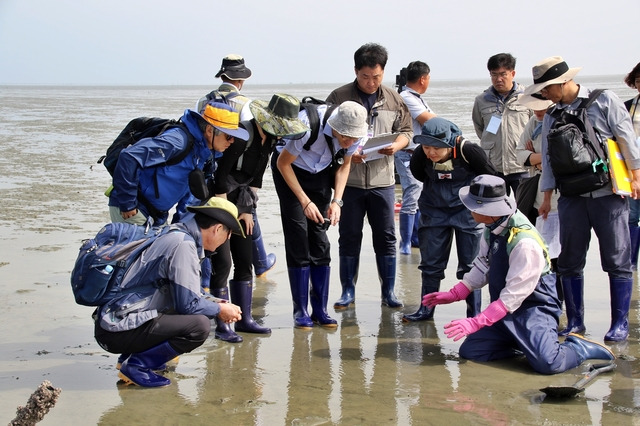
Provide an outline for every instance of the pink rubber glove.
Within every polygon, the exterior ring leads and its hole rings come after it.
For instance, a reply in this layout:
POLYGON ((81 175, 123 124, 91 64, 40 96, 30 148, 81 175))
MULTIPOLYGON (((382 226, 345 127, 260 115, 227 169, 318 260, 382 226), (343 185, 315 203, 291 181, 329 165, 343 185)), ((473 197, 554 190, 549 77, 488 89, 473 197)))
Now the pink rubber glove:
POLYGON ((475 317, 471 318, 467 318, 459 320, 455 320, 444 326, 447 337, 457 341, 466 336, 473 333, 486 326, 489 326, 500 320, 506 316, 508 312, 507 308, 502 301, 499 299, 490 304, 487 308, 475 317))
POLYGON ((437 305, 444 304, 448 304, 465 299, 471 292, 463 282, 460 282, 447 292, 436 292, 427 294, 423 297, 422 301, 422 305, 432 308, 437 305))

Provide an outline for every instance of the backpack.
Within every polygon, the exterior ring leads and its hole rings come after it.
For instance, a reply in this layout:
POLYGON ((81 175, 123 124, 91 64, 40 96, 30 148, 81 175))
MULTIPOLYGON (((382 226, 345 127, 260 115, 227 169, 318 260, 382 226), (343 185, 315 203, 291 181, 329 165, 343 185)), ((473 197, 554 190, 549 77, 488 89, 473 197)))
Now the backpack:
MULTIPOLYGON (((229 101, 235 97, 240 95, 241 93, 233 91, 231 92, 221 92, 217 89, 210 92, 198 101, 196 107, 196 111, 200 113, 204 110, 205 105, 211 102, 217 102, 226 104, 230 105, 229 101)), ((239 113, 241 111, 236 111, 239 113)))
POLYGON ((604 90, 598 89, 592 91, 588 99, 583 100, 577 109, 573 111, 560 110, 556 108, 548 112, 556 120, 547 136, 549 161, 555 178, 557 187, 563 196, 575 196, 596 190, 605 186, 610 182, 610 178, 606 152, 599 137, 599 131, 591 125, 587 113, 587 109, 604 90))
POLYGON ((180 163, 189 153, 193 147, 193 137, 182 122, 178 120, 153 117, 139 117, 130 121, 111 144, 104 155, 99 158, 97 163, 103 163, 112 177, 121 151, 125 148, 136 143, 141 139, 158 136, 171 128, 178 127, 183 128, 188 137, 188 142, 184 150, 166 162, 165 165, 171 165, 180 163))
MULTIPOLYGON (((308 151, 318 137, 320 129, 320 123, 318 111, 318 106, 323 105, 327 105, 327 109, 323 118, 322 125, 323 129, 325 127, 328 119, 334 110, 339 105, 333 104, 329 104, 324 101, 318 99, 311 96, 307 96, 302 98, 300 105, 300 110, 306 111, 309 122, 309 126, 311 130, 310 136, 303 148, 308 151)), ((330 148, 333 150, 333 145, 329 143, 330 148)))
POLYGON ((123 278, 130 267, 143 251, 159 237, 177 228, 171 226, 153 227, 149 221, 146 225, 137 225, 118 222, 106 224, 93 238, 83 241, 70 278, 71 286, 77 304, 88 306, 101 306, 120 294, 123 278))

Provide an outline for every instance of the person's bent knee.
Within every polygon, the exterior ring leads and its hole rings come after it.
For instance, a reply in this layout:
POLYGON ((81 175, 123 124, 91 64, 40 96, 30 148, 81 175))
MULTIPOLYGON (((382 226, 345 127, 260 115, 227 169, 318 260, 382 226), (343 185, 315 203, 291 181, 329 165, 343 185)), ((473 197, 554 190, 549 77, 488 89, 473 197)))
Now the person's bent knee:
POLYGON ((174 339, 171 343, 176 349, 183 353, 190 352, 203 344, 207 339, 210 333, 211 327, 211 322, 209 318, 204 315, 192 315, 191 322, 187 334, 181 337, 174 339))

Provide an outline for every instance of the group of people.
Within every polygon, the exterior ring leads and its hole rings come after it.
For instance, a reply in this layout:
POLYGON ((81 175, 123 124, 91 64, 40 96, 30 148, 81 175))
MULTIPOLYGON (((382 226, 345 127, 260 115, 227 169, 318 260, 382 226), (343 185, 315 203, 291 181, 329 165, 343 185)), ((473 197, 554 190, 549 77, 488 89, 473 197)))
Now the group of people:
MULTIPOLYGON (((215 337, 231 343, 243 341, 238 332, 268 334, 272 331, 252 319, 253 276, 262 276, 275 265, 275 255, 266 253, 257 215, 258 193, 269 163, 279 201, 295 328, 309 330, 315 325, 335 329, 338 322, 327 313, 331 260, 327 227, 338 225, 340 297, 333 305, 335 310, 350 309, 355 302, 365 216, 370 224, 380 287, 381 304, 390 308, 404 307, 395 295, 396 251, 408 255, 415 244, 420 246, 421 298, 417 311, 402 315, 405 323, 433 319, 435 305, 467 300, 466 318, 446 324, 445 333, 455 340, 467 336, 459 351, 463 358, 484 361, 524 355, 535 370, 549 375, 575 367, 588 358, 613 360, 609 348, 580 336, 585 332, 582 301, 583 273, 591 228, 598 234, 603 268, 610 276, 612 324, 604 340, 616 342, 627 339, 631 282, 631 241, 640 241, 637 213, 631 227, 629 208, 640 195, 640 149, 636 140, 640 123, 637 97, 626 107, 612 92, 604 91, 586 112, 603 137, 616 139, 633 179, 631 197, 623 198, 612 193, 611 185, 576 196, 554 195, 554 174, 549 162, 547 136, 554 122, 547 109, 576 109, 591 91, 573 81, 578 69, 571 68, 559 57, 548 58, 533 67, 534 84, 526 88, 514 81, 516 59, 506 52, 490 57, 487 66, 493 84, 475 99, 472 118, 480 144, 466 139, 454 123, 436 115, 422 98, 429 85, 430 68, 419 60, 408 64, 398 92, 382 84, 388 53, 382 45, 369 42, 354 52, 355 80, 330 92, 325 103, 303 104, 294 96, 278 93, 268 101, 248 99, 239 91, 252 73, 238 54, 225 57, 218 75, 224 82, 182 115, 183 127, 173 127, 158 136, 142 140, 121 151, 108 200, 112 222, 169 224, 177 230, 159 238, 124 276, 123 288, 151 282, 158 283, 153 294, 124 294, 96 310, 95 338, 106 351, 119 354, 119 376, 126 382, 148 387, 166 386, 170 381, 158 373, 172 359, 201 345, 209 335, 209 319, 216 320, 215 337), (557 207, 560 223, 561 254, 552 260, 546 243, 531 221, 536 212, 518 212, 514 196, 522 179, 539 174, 538 214, 544 218, 557 207), (455 236, 458 284, 446 292, 439 291, 455 236), (361 151, 370 138, 391 133, 391 140, 373 155, 361 151), (401 177, 402 195, 397 246, 395 216, 395 172, 401 177), (567 330, 558 330, 562 296, 566 304, 567 330), (481 288, 488 284, 491 303, 482 311, 481 288), (166 163, 192 143, 194 147, 177 164, 166 163), (170 209, 176 212, 169 222, 170 209)), ((638 64, 626 83, 640 89, 638 64)))

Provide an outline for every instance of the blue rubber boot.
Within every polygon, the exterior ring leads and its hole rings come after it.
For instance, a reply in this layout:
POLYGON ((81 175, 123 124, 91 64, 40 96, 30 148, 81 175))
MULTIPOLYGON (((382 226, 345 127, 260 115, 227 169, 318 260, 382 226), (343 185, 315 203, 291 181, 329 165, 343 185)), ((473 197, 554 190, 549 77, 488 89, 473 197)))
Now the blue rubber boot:
POLYGON ((326 328, 337 328, 337 321, 328 316, 327 307, 330 279, 330 266, 310 266, 310 273, 311 288, 310 295, 310 302, 312 309, 311 319, 315 323, 326 328))
POLYGON ((334 303, 334 309, 339 310, 346 309, 350 306, 355 304, 355 285, 357 280, 359 267, 359 257, 355 256, 340 256, 339 269, 340 267, 340 278, 342 289, 342 294, 340 299, 334 303))
POLYGON ((276 255, 272 253, 267 254, 265 249, 261 231, 256 214, 253 215, 254 223, 252 238, 252 249, 253 258, 252 260, 256 277, 261 278, 266 278, 266 273, 274 267, 276 262, 276 255))
POLYGON ((611 326, 604 339, 606 341, 620 342, 626 340, 628 336, 628 315, 630 307, 630 303, 632 290, 632 279, 619 278, 615 277, 610 277, 610 290, 611 322, 611 326))
MULTIPOLYGON (((214 337, 220 340, 231 343, 238 343, 243 341, 243 338, 236 333, 231 329, 230 325, 217 318, 216 319, 216 327, 214 337)), ((211 290, 211 294, 215 297, 225 300, 229 301, 229 294, 228 287, 218 288, 219 289, 213 288, 211 290)))
POLYGON ((309 286, 310 270, 309 265, 305 267, 292 267, 288 268, 289 278, 293 304, 293 312, 295 328, 304 329, 311 329, 313 326, 313 322, 308 313, 307 309, 309 298, 309 286))
POLYGON ((253 285, 252 281, 240 281, 230 280, 229 282, 232 302, 240 307, 242 311, 242 319, 234 324, 234 328, 236 332, 243 332, 261 334, 271 334, 271 329, 259 325, 252 317, 252 301, 253 285))
POLYGON ((411 248, 412 244, 411 240, 413 231, 414 224, 414 220, 415 216, 410 214, 400 213, 399 216, 399 232, 400 236, 399 249, 400 254, 405 255, 411 255, 411 248))
POLYGON ((134 384, 143 387, 160 387, 167 386, 171 383, 169 379, 155 373, 153 370, 157 370, 167 362, 180 355, 167 341, 143 352, 131 354, 122 364, 119 373, 119 377, 128 384, 134 384))
POLYGON ((128 359, 131 354, 129 353, 124 353, 120 355, 119 356, 116 363, 116 369, 119 370, 120 370, 122 364, 128 359))
POLYGON ((386 256, 376 255, 376 262, 381 285, 381 303, 391 308, 399 308, 403 306, 402 302, 398 301, 394 293, 396 273, 396 256, 386 256))
POLYGON ((411 246, 414 247, 419 247, 419 239, 418 235, 420 218, 421 214, 419 210, 416 212, 414 216, 414 221, 412 234, 411 239, 411 246))
POLYGON ((570 333, 566 338, 562 345, 569 347, 574 350, 580 363, 581 363, 588 359, 614 360, 615 356, 607 347, 602 344, 586 339, 582 336, 576 334, 570 333))
POLYGON ((632 270, 637 270, 638 259, 639 255, 640 247, 640 226, 633 226, 629 226, 630 231, 631 251, 631 264, 632 270))
POLYGON ((566 328, 558 332, 558 336, 566 336, 571 333, 582 334, 586 331, 584 324, 584 316, 583 293, 584 281, 582 276, 566 277, 562 276, 561 281, 564 295, 565 309, 568 322, 566 328))

